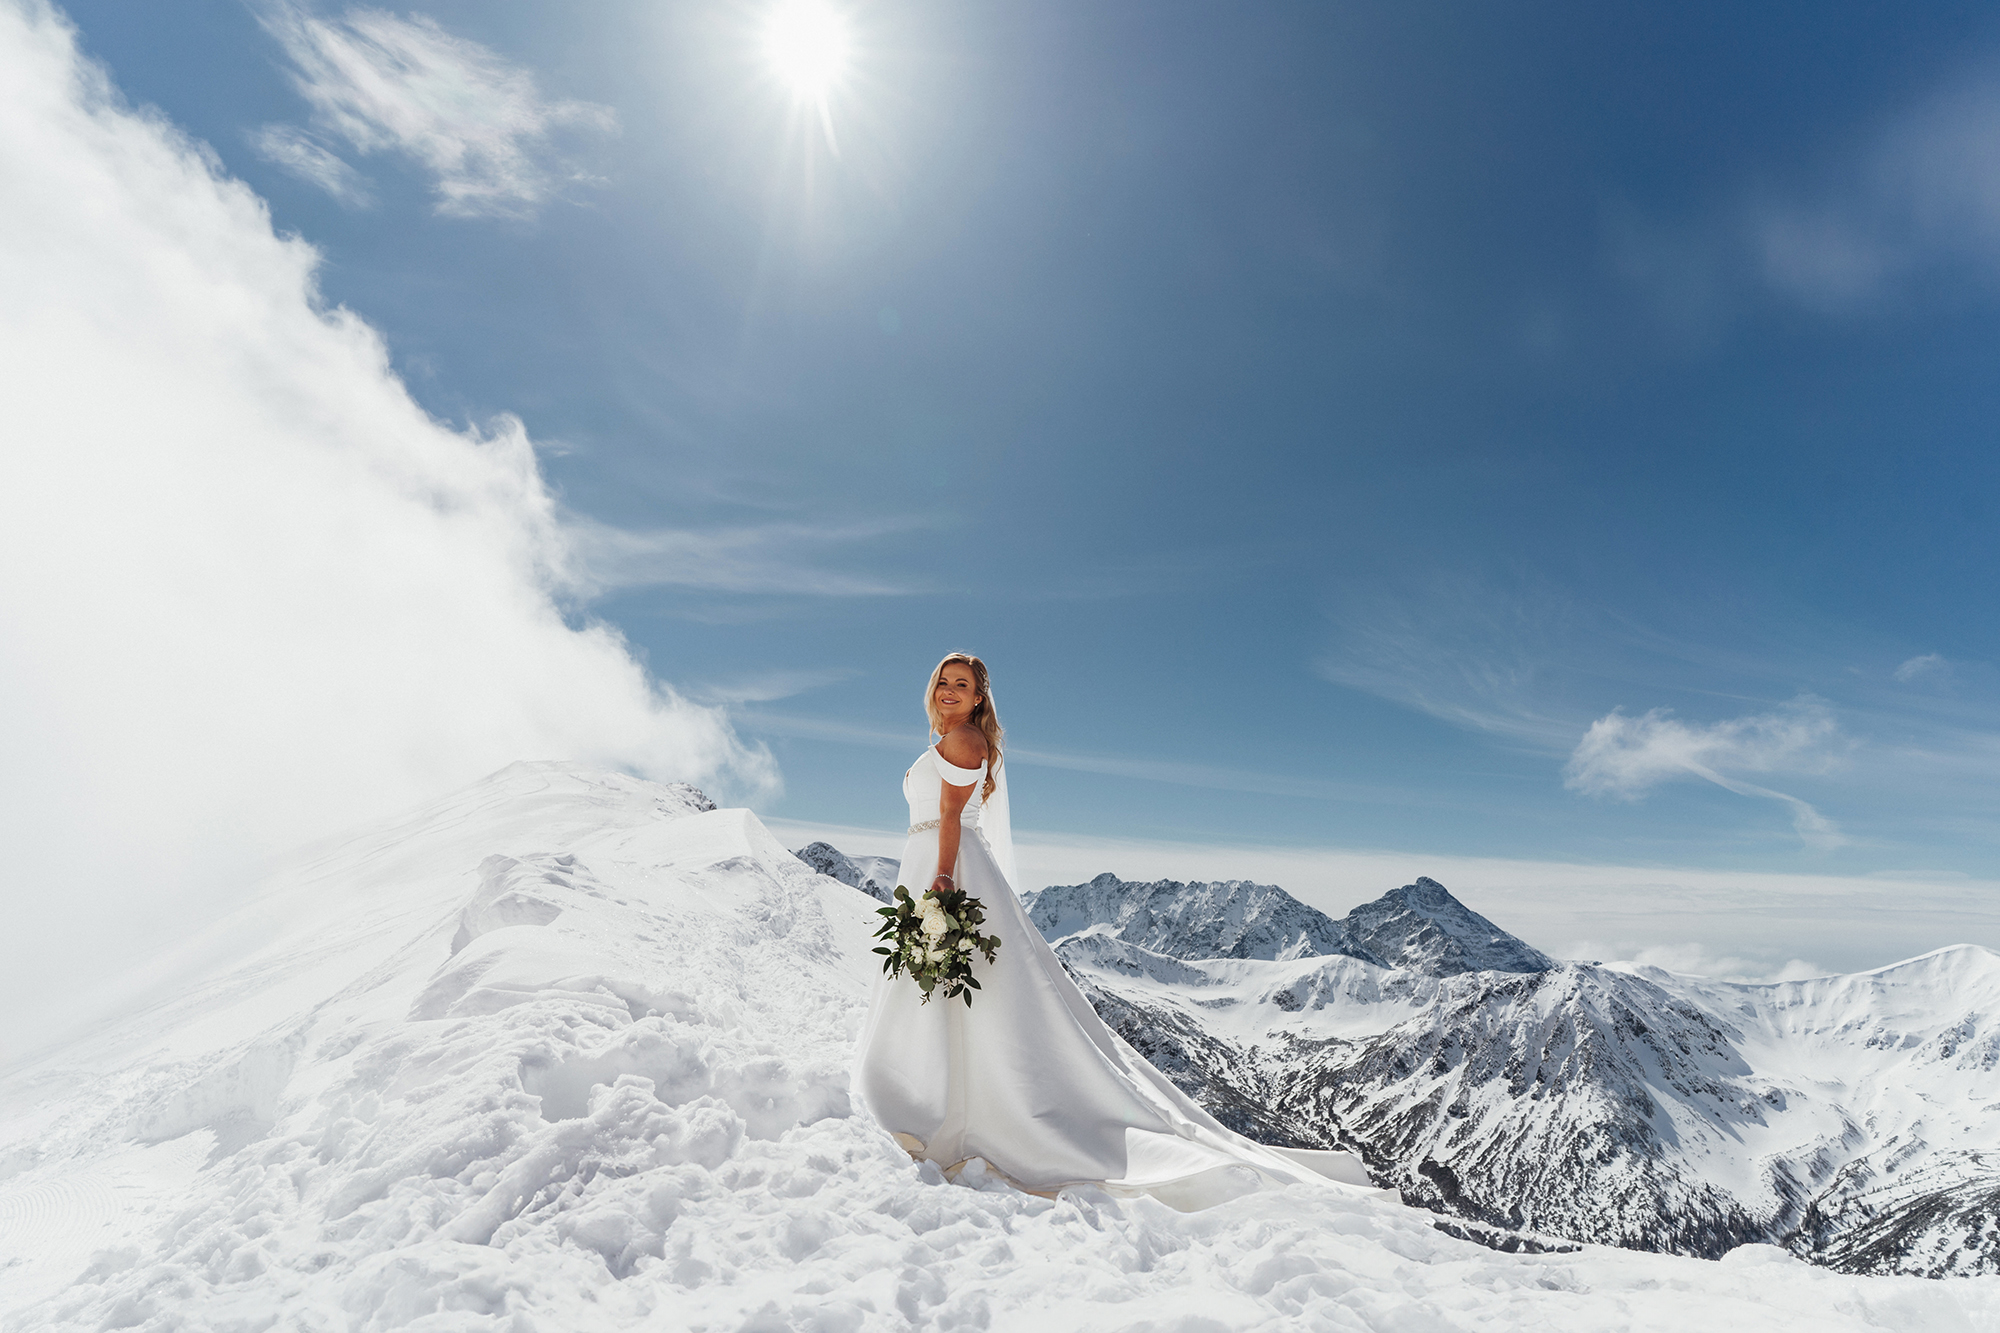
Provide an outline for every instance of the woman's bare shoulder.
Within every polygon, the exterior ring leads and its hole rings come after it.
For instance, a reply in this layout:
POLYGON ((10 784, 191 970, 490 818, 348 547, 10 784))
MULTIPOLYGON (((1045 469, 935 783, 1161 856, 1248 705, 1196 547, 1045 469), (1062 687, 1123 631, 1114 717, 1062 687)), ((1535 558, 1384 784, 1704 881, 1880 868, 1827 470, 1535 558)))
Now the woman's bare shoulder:
POLYGON ((987 758, 988 748, 985 738, 977 729, 969 725, 961 725, 941 739, 937 748, 942 757, 957 767, 966 768, 976 767, 987 758))

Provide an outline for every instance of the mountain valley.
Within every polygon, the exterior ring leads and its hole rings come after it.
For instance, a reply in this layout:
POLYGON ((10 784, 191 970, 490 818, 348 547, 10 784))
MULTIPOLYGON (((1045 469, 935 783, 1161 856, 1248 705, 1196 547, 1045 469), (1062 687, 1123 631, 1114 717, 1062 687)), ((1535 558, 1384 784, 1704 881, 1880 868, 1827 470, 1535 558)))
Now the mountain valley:
POLYGON ((1436 881, 1421 878, 1334 920, 1269 884, 1128 882, 1109 876, 1024 893, 1030 916, 1111 1026, 1232 1129, 1274 1145, 1350 1149, 1407 1202, 1476 1224, 1576 1241, 1714 1258, 1747 1243, 1778 1245, 1806 1260, 1847 1271, 1939 1276, 2000 1272, 2000 1080, 2000 958, 1976 946, 1956 946, 1869 973, 1763 985, 1728 984, 1646 968, 1555 961, 1466 908, 1436 881))

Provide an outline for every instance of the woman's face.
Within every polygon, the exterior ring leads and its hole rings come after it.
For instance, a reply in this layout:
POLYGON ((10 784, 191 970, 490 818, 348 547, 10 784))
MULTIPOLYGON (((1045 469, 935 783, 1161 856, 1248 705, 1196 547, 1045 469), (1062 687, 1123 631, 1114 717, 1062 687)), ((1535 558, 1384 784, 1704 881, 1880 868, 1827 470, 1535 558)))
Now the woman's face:
POLYGON ((950 662, 941 670, 934 691, 934 703, 940 716, 960 722, 969 716, 982 698, 975 688, 975 679, 971 666, 961 662, 950 662))

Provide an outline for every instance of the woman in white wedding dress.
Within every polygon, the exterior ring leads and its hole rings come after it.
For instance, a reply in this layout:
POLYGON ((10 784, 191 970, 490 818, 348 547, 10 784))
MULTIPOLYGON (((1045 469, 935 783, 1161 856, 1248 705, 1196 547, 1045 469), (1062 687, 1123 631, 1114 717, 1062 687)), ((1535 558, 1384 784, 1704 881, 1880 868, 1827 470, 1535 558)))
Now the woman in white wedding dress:
POLYGON ((860 1049, 857 1087, 872 1114, 906 1149, 953 1174, 974 1157, 1022 1188, 1043 1193, 1086 1182, 1120 1193, 1147 1192, 1178 1208, 1199 1208, 1258 1188, 1313 1178, 1313 1172, 1227 1129, 1185 1095, 1102 1022, 1028 918, 1016 895, 1000 729, 985 665, 976 657, 953 652, 933 671, 924 701, 938 745, 927 748, 903 777, 911 824, 898 876, 914 897, 949 881, 981 901, 987 919, 981 930, 1003 941, 992 964, 975 959, 973 1004, 937 997, 927 1004, 909 976, 878 982, 860 1049))

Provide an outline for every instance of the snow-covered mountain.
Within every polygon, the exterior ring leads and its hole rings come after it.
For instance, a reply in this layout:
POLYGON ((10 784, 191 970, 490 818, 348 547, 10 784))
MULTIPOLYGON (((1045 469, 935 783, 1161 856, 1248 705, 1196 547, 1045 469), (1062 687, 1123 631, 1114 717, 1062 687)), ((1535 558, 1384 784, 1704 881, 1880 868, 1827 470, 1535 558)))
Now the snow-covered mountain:
POLYGON ((884 903, 892 901, 900 864, 896 859, 863 855, 848 856, 824 841, 816 841, 793 853, 802 861, 821 874, 858 889, 884 903))
POLYGON ((1544 971, 1554 965, 1550 959, 1463 906, 1436 882, 1424 877, 1360 908, 1337 923, 1276 886, 1239 881, 1130 883, 1106 873, 1085 884, 1051 887, 1021 895, 1033 922, 1051 941, 1101 925, 1122 941, 1175 958, 1247 958, 1280 961, 1339 954, 1380 965, 1440 976, 1483 969, 1522 972, 1544 971))
POLYGON ((1556 966, 1553 960, 1464 906, 1436 881, 1421 876, 1415 881, 1353 910, 1340 923, 1350 947, 1342 951, 1366 961, 1436 977, 1482 970, 1521 973, 1541 972, 1556 966))
POLYGON ((1103 878, 1036 896, 1037 921, 1110 1023, 1228 1124, 1271 1142, 1352 1149, 1408 1201, 1485 1223, 1600 1243, 1712 1257, 1749 1242, 1778 1244, 1814 1261, 1856 1272, 2000 1273, 2000 1077, 2000 956, 1965 945, 1871 973, 1767 986, 1730 985, 1651 970, 1554 963, 1457 903, 1436 881, 1418 880, 1334 922, 1268 885, 1127 885, 1103 878), (1280 947, 1242 946, 1234 923, 1275 919, 1283 911, 1280 947))
POLYGON ((1031 920, 1046 937, 1056 939, 1102 923, 1118 938, 1172 957, 1284 959, 1344 952, 1342 935, 1328 919, 1279 888, 1242 881, 1191 884, 1169 880, 1133 884, 1106 873, 1085 884, 1050 887, 1021 895, 1031 920))
MULTIPOLYGON (((969 1172, 956 1186, 912 1162, 850 1102, 847 1074, 874 970, 871 899, 800 864, 747 811, 711 809, 699 793, 563 764, 519 764, 426 809, 302 858, 270 878, 256 899, 158 966, 149 993, 93 1037, 0 1076, 0 1329, 25 1330, 620 1330, 1343 1330, 1614 1329, 1922 1330, 1995 1326, 2000 1279, 1937 1284, 1825 1273, 1758 1246, 1717 1264, 1594 1247, 1563 1254, 1503 1254, 1441 1234, 1434 1215, 1335 1184, 1252 1194, 1195 1216, 1083 1189, 1046 1201, 969 1172)), ((1188 963, 1146 953, 1153 967, 1228 969, 1343 967, 1373 986, 1428 980, 1343 959, 1188 963)))

